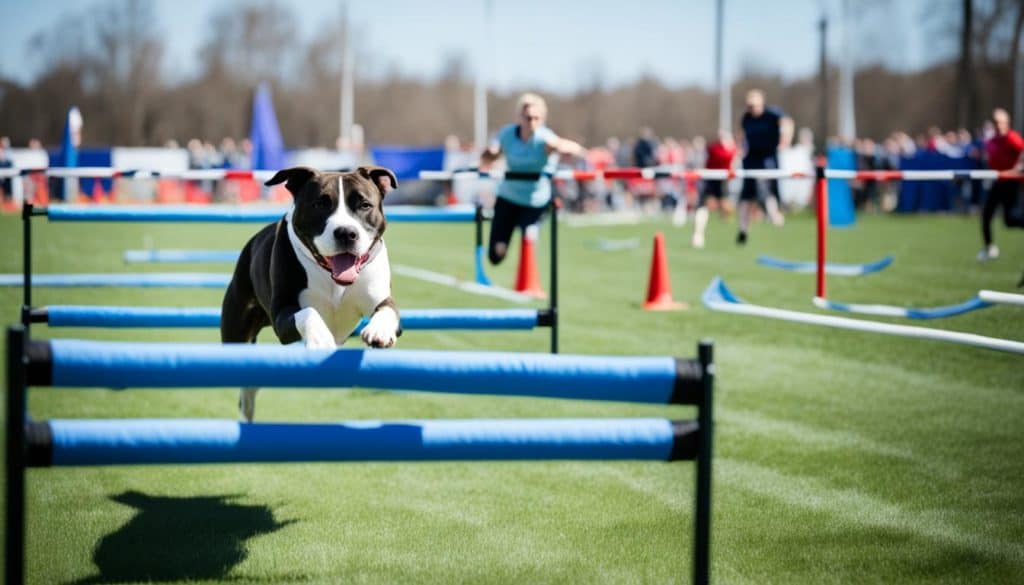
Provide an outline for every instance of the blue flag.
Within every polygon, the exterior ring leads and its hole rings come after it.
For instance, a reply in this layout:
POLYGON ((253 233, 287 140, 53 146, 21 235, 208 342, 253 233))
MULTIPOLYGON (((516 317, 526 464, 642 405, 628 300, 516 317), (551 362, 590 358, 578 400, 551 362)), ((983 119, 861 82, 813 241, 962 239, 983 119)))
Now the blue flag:
POLYGON ((251 165, 252 169, 269 170, 279 170, 285 166, 285 157, 284 144, 273 107, 269 87, 266 83, 261 83, 256 91, 253 108, 250 138, 253 148, 251 165))

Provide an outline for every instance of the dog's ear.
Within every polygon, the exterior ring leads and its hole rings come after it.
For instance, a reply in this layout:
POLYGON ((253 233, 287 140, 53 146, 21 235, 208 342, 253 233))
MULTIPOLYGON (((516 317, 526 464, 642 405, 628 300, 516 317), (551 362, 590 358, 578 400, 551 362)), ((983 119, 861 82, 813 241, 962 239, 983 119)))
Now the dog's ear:
POLYGON ((272 178, 265 182, 266 187, 286 182, 286 188, 294 195, 313 177, 319 173, 316 170, 308 167, 295 167, 278 171, 272 178))
POLYGON ((362 175, 370 179, 380 190, 383 196, 390 191, 397 188, 397 177, 392 171, 386 168, 378 166, 361 166, 356 170, 362 175))

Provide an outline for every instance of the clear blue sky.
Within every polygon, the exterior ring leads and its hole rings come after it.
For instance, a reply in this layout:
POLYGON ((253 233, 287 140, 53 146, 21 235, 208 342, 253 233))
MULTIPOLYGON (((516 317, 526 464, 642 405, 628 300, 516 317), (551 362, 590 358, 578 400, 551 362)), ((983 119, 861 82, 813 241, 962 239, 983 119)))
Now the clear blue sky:
MULTIPOLYGON (((482 62, 487 67, 491 86, 500 89, 529 86, 546 91, 571 92, 590 77, 589 72, 600 66, 606 87, 627 83, 646 72, 673 86, 696 83, 711 88, 714 82, 713 59, 715 0, 493 0, 493 31, 487 51, 478 50, 484 45, 480 25, 484 15, 483 0, 349 0, 349 16, 364 38, 363 51, 374 56, 374 63, 426 78, 437 75, 447 55, 463 52, 471 68, 482 62)), ((790 78, 815 74, 818 66, 817 22, 823 10, 830 15, 830 51, 837 58, 839 47, 839 0, 725 0, 726 71, 729 76, 738 76, 747 65, 790 78)), ((927 46, 920 22, 929 7, 958 10, 959 0, 849 0, 860 15, 852 21, 860 63, 883 61, 895 69, 914 70, 949 56, 952 46, 927 46)), ((102 0, 5 0, 0 3, 0 18, 5 24, 0 40, 0 73, 26 83, 37 75, 40 60, 28 52, 27 41, 36 31, 51 30, 62 14, 79 13, 102 0)), ((181 78, 196 72, 197 50, 208 33, 207 18, 224 3, 205 0, 152 0, 166 45, 165 70, 181 78)), ((324 22, 339 19, 341 0, 278 1, 293 11, 304 36, 312 36, 324 22)))

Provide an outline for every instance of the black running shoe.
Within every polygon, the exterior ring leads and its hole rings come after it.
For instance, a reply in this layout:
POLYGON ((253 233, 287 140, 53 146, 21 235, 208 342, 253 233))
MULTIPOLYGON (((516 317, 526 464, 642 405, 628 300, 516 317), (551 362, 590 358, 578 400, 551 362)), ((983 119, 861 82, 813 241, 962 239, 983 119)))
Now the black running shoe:
POLYGON ((746 232, 740 231, 737 236, 736 241, 737 245, 741 246, 745 245, 747 240, 747 236, 746 232))

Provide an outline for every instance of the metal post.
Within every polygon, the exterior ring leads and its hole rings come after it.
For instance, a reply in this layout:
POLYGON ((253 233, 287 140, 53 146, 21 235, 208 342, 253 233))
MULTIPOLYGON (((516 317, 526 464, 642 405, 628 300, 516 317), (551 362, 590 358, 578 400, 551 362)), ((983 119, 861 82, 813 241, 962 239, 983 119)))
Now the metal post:
POLYGON ((697 585, 709 584, 710 574, 711 485, 712 476, 713 406, 713 381, 714 377, 713 344, 712 340, 704 339, 698 343, 698 355, 702 372, 702 399, 698 409, 699 449, 697 460, 696 487, 696 506, 693 572, 693 583, 697 585))
POLYGON ((818 157, 816 167, 816 183, 815 190, 817 210, 817 250, 816 273, 816 296, 820 298, 826 298, 826 280, 825 267, 827 252, 827 234, 829 219, 827 181, 825 177, 825 157, 818 157))
POLYGON ((342 6, 343 22, 343 45, 340 106, 340 125, 341 137, 349 149, 354 148, 353 125, 354 121, 354 52, 351 37, 350 15, 348 9, 348 3, 344 2, 342 6))
POLYGON ((489 48, 494 41, 491 29, 492 15, 492 0, 485 0, 484 4, 483 25, 481 29, 481 44, 476 66, 476 80, 474 92, 474 153, 478 154, 487 148, 488 124, 487 95, 488 95, 486 65, 493 62, 489 48))
POLYGON ((549 309, 551 317, 551 354, 557 354, 559 350, 558 343, 558 272, 557 268, 558 264, 558 231, 557 227, 558 223, 558 211, 559 205, 557 196, 553 196, 550 204, 551 208, 550 266, 551 282, 551 293, 549 299, 549 309))
POLYGON ((718 0, 716 7, 716 33, 715 56, 716 85, 719 93, 719 130, 732 133, 731 114, 731 85, 726 80, 724 69, 724 0, 718 0))
POLYGON ((26 331, 23 327, 15 326, 7 329, 7 364, 6 437, 7 443, 6 466, 5 581, 8 585, 18 585, 24 582, 25 528, 25 440, 24 433, 27 383, 25 358, 26 331))
POLYGON ((829 106, 827 48, 827 19, 823 13, 819 22, 820 38, 819 87, 820 94, 819 111, 817 148, 819 153, 825 153, 827 147, 828 135, 828 116, 829 106))
POLYGON ((31 227, 33 211, 33 205, 29 202, 24 202, 22 208, 23 248, 23 301, 21 319, 22 323, 27 330, 29 326, 29 312, 32 306, 32 302, 31 293, 32 289, 31 276, 31 227))

